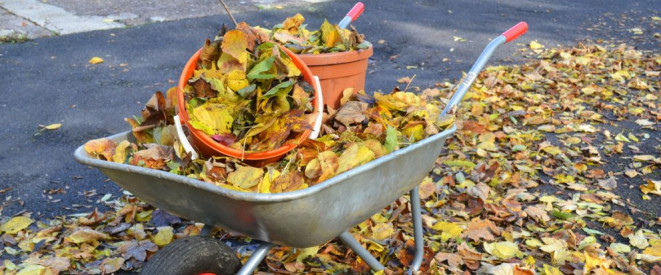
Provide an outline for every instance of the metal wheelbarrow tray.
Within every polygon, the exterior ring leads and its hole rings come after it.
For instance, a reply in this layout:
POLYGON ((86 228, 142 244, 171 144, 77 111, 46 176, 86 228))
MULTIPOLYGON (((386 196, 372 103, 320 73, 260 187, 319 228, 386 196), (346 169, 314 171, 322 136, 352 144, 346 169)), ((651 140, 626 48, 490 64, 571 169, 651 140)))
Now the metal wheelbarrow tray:
MULTIPOLYGON (((227 189, 209 183, 163 171, 95 159, 88 155, 82 146, 75 151, 75 157, 79 162, 99 169, 113 181, 143 200, 157 207, 183 217, 207 224, 218 226, 238 232, 263 241, 300 248, 315 246, 330 240, 349 228, 365 220, 419 184, 432 168, 440 152, 446 138, 454 133, 456 126, 407 147, 345 172, 318 184, 305 189, 284 193, 271 194, 249 193, 227 189)), ((133 137, 130 131, 108 137, 117 143, 133 137)))
MULTIPOLYGON (((347 230, 372 216, 410 190, 415 244, 415 254, 409 271, 417 271, 421 264, 424 248, 418 185, 433 167, 444 145, 445 140, 457 130, 454 125, 444 131, 340 174, 316 185, 297 191, 273 194, 248 193, 228 189, 191 178, 162 171, 95 159, 89 156, 81 145, 73 154, 79 162, 99 169, 116 183, 150 204, 180 216, 210 225, 218 226, 241 233, 263 242, 237 274, 250 274, 263 259, 274 244, 303 248, 321 244, 338 237, 369 265, 374 271, 386 268, 354 239, 347 230)), ((512 41, 527 31, 527 23, 521 22, 493 40, 489 43, 461 83, 443 111, 442 115, 452 113, 492 54, 497 46, 512 41)), ((107 137, 117 143, 133 139, 131 131, 107 137)))

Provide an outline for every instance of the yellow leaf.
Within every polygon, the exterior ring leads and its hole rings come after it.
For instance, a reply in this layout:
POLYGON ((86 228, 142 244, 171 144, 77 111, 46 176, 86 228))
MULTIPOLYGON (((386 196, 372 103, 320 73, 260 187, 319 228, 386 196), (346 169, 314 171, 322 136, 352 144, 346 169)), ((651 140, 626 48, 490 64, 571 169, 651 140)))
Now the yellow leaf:
POLYGON ((446 241, 451 238, 455 238, 460 237, 463 232, 463 228, 456 224, 456 223, 440 221, 435 224, 432 227, 433 230, 441 231, 442 232, 441 237, 442 241, 446 241))
MULTIPOLYGON (((245 189, 248 189, 260 183, 263 177, 264 172, 261 168, 257 168, 249 166, 244 166, 236 165, 236 170, 228 174, 227 181, 235 186, 245 189)), ((275 180, 275 177, 271 178, 275 180)))
POLYGON ((650 193, 661 196, 661 181, 648 180, 647 185, 641 185, 640 188, 643 193, 646 194, 650 193))
POLYGON ((286 18, 284 22, 282 24, 282 29, 287 31, 291 34, 298 34, 298 32, 299 28, 304 21, 305 20, 303 16, 299 13, 297 13, 297 14, 291 17, 286 18))
POLYGON ((33 220, 27 217, 23 216, 18 216, 11 219, 5 223, 0 226, 0 232, 4 232, 8 234, 15 234, 24 229, 34 222, 33 220))
POLYGON ((39 275, 52 274, 52 272, 46 267, 40 265, 34 264, 29 264, 25 266, 15 275, 39 275))
POLYGON ((543 246, 543 243, 537 239, 535 238, 531 239, 529 239, 525 241, 525 244, 530 247, 534 248, 538 247, 543 246))
POLYGON ((652 246, 647 248, 642 252, 645 254, 651 255, 654 256, 661 257, 661 241, 660 243, 657 239, 656 242, 650 242, 654 245, 652 246))
POLYGON ((344 151, 338 159, 338 165, 337 174, 341 173, 350 169, 366 163, 376 158, 373 151, 368 148, 367 146, 354 143, 354 144, 344 151))
POLYGON ((549 237, 545 237, 541 239, 544 241, 545 245, 539 247, 539 249, 543 251, 548 253, 552 253, 556 251, 559 251, 566 250, 567 246, 567 243, 563 240, 549 237))
POLYGON ((130 146, 130 142, 126 140, 122 140, 117 146, 114 153, 112 160, 117 163, 124 163, 126 159, 127 154, 126 153, 126 149, 130 146))
POLYGON ((522 254, 518 248, 517 244, 510 242, 504 242, 488 243, 484 243, 484 248, 486 252, 492 255, 496 256, 501 259, 508 259, 514 257, 518 254, 522 254))
POLYGON ((223 36, 223 40, 221 46, 222 52, 227 54, 231 56, 237 60, 242 64, 246 64, 248 60, 249 54, 247 50, 248 42, 246 36, 243 31, 237 30, 230 30, 223 36))
POLYGON ((326 19, 323 24, 322 24, 320 28, 321 34, 321 39, 325 46, 330 48, 335 46, 337 44, 342 41, 341 39, 341 35, 336 27, 332 24, 330 24, 326 19))
POLYGON ((554 156, 562 153, 562 150, 559 148, 555 146, 547 146, 549 147, 544 147, 542 150, 547 153, 554 156))
POLYGON ((260 182, 258 186, 258 192, 261 193, 271 193, 270 190, 271 190, 271 186, 274 180, 281 174, 278 170, 273 169, 268 171, 260 182))
POLYGON ((43 129, 51 130, 55 130, 60 128, 63 125, 59 123, 55 123, 57 124, 52 124, 45 126, 43 126, 43 129))
POLYGON ((225 104, 217 103, 207 102, 202 105, 193 109, 193 111, 190 122, 193 127, 210 135, 223 134, 230 133, 232 126, 234 120, 225 104))
POLYGON ((164 226, 162 227, 158 227, 158 232, 153 238, 153 242, 160 247, 162 247, 168 244, 172 241, 174 235, 173 232, 173 228, 169 226, 164 226))
POLYGON ((88 62, 91 64, 97 64, 102 63, 105 61, 102 58, 98 57, 92 57, 88 62))
POLYGON ((392 224, 388 223, 378 223, 377 225, 372 228, 372 238, 378 241, 381 241, 386 239, 390 237, 394 232, 394 230, 392 224))
POLYGON ((563 273, 557 268, 556 267, 545 264, 544 263, 543 269, 541 275, 562 275, 565 273, 563 273))
POLYGON ((402 133, 410 139, 414 141, 418 141, 422 139, 424 135, 424 128, 422 124, 417 124, 417 125, 410 127, 408 127, 402 130, 402 133))
POLYGON ((535 50, 539 49, 544 48, 544 45, 541 44, 536 41, 538 40, 533 40, 535 41, 531 41, 529 45, 530 49, 535 50))
POLYGON ((626 237, 630 239, 630 244, 640 249, 644 249, 648 247, 649 245, 648 241, 642 230, 640 230, 632 234, 631 234, 626 237))
POLYGON ((300 251, 296 259, 297 262, 301 263, 307 258, 311 256, 315 256, 319 250, 319 246, 315 246, 313 247, 298 249, 300 251))

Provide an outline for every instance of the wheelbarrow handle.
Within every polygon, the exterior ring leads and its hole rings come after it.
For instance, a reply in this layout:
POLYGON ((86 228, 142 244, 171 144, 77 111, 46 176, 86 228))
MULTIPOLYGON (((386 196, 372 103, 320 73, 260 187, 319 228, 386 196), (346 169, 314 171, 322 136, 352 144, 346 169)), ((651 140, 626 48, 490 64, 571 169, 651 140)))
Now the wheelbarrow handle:
POLYGON ((451 113, 454 107, 461 101, 479 73, 483 68, 497 47, 503 44, 514 40, 526 32, 528 28, 527 23, 522 21, 497 37, 488 44, 480 55, 467 74, 460 83, 457 89, 444 109, 441 114, 441 116, 445 116, 446 114, 451 113))
POLYGON ((364 4, 361 2, 357 2, 352 8, 338 24, 338 26, 342 29, 346 29, 352 21, 355 21, 364 11, 364 4))

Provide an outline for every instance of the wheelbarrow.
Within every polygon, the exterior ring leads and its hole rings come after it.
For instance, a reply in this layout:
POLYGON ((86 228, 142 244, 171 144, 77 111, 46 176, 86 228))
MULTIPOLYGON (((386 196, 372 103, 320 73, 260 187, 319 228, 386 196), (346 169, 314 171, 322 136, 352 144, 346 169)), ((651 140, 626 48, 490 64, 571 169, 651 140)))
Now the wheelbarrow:
MULTIPOLYGON (((143 274, 202 274, 206 273, 225 274, 252 274, 274 245, 279 245, 302 248, 320 245, 337 237, 374 270, 384 270, 384 266, 354 239, 347 230, 367 219, 409 191, 414 232, 415 254, 408 272, 417 272, 423 260, 423 234, 418 185, 431 170, 444 145, 445 140, 456 132, 456 125, 451 128, 370 162, 335 176, 323 182, 308 188, 291 192, 272 194, 246 193, 227 189, 194 179, 157 170, 99 160, 90 157, 81 145, 74 153, 76 160, 83 164, 97 168, 116 183, 148 203, 182 217, 204 223, 207 229, 211 226, 217 226, 246 235, 261 243, 242 267, 234 252, 220 241, 209 237, 191 237, 178 240, 163 248, 149 260, 143 269, 143 274)), ((456 105, 460 102, 487 61, 498 46, 513 40, 527 31, 527 23, 521 22, 490 42, 460 84, 441 115, 452 114, 456 105)), ((116 142, 134 139, 129 131, 107 137, 116 142)))

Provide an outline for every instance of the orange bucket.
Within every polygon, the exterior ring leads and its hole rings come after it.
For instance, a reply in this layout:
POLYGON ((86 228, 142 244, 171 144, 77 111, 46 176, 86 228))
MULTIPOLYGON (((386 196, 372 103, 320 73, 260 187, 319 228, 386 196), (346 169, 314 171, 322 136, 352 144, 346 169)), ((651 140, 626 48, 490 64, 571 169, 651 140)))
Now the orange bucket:
MULTIPOLYGON (((297 136, 295 143, 290 143, 273 150, 254 152, 247 152, 243 150, 239 150, 228 147, 214 140, 208 135, 202 131, 196 129, 189 124, 189 116, 185 107, 183 90, 187 82, 192 76, 197 66, 201 49, 200 49, 189 59, 183 70, 178 83, 177 92, 178 110, 181 121, 189 129, 191 142, 201 155, 208 157, 212 156, 225 155, 259 164, 264 164, 276 161, 295 148, 299 144, 303 142, 309 137, 312 132, 311 130, 306 130, 297 136)), ((320 88, 317 84, 311 71, 301 59, 292 52, 281 46, 279 47, 287 54, 302 73, 304 81, 310 84, 313 88, 315 92, 312 103, 315 109, 315 113, 323 112, 317 103, 317 92, 320 88)), ((318 116, 310 116, 308 122, 314 126, 318 116)))
POLYGON ((373 53, 373 48, 371 45, 368 49, 362 50, 342 52, 317 54, 299 54, 298 56, 310 69, 313 74, 319 77, 323 94, 323 101, 326 105, 336 109, 340 106, 340 102, 343 95, 343 91, 347 88, 354 88, 354 94, 364 89, 365 83, 366 73, 368 65, 368 59, 373 53))

